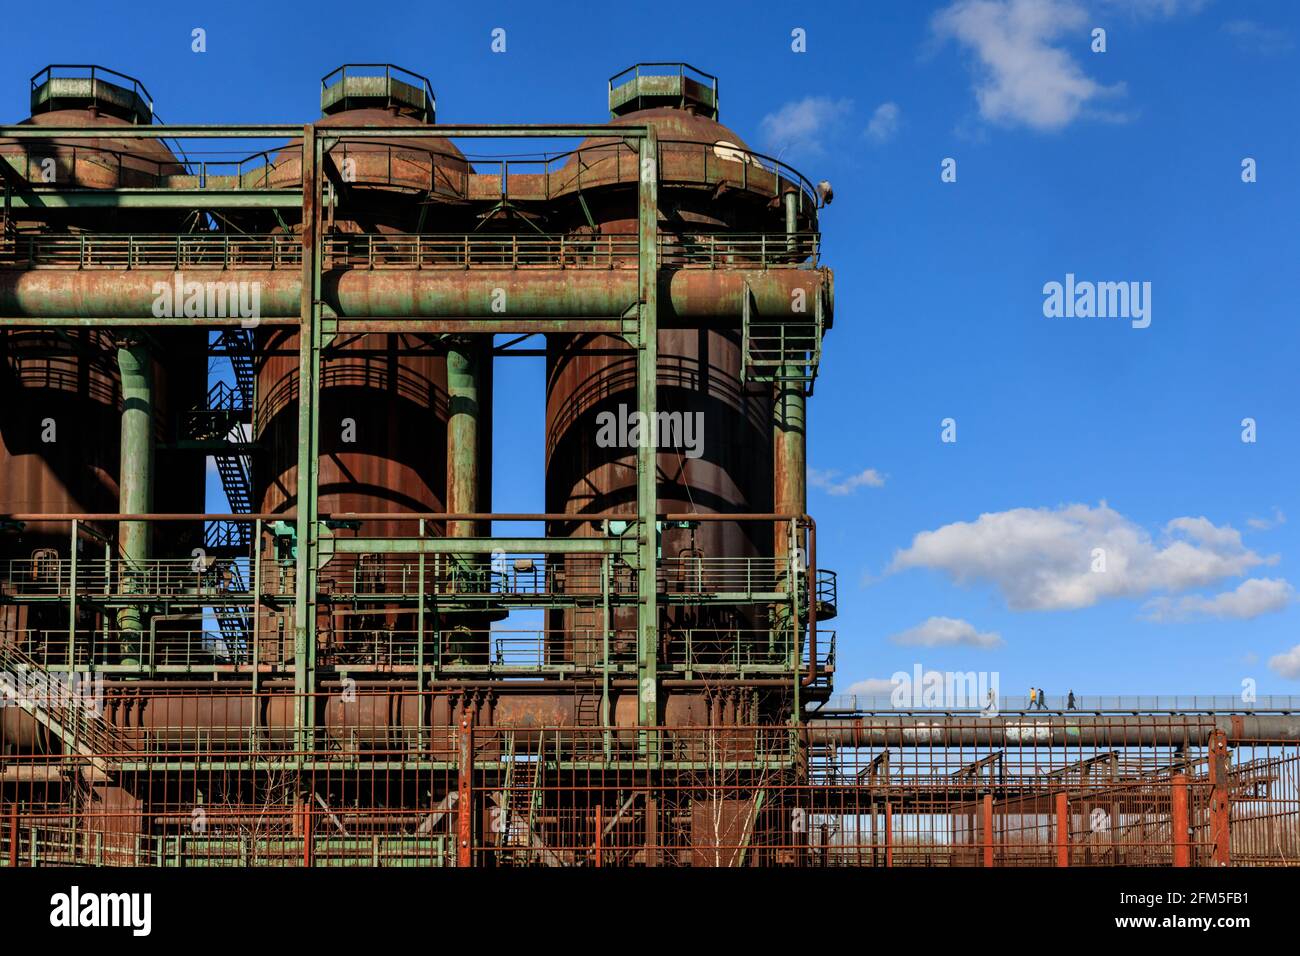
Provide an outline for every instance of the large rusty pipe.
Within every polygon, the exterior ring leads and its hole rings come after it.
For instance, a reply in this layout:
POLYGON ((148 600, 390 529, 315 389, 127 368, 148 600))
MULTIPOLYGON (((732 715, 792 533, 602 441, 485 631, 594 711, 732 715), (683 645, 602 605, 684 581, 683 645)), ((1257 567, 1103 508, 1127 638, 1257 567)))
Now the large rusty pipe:
MULTIPOLYGON (((152 510, 154 462, 153 431, 153 393, 152 364, 148 349, 142 342, 125 344, 117 350, 122 392, 120 440, 119 506, 124 513, 146 513, 152 510)), ((118 529, 121 557, 127 570, 127 584, 129 589, 133 572, 143 568, 149 557, 151 526, 145 521, 123 521, 118 529)), ((124 640, 121 650, 123 664, 138 664, 137 655, 144 624, 139 607, 127 607, 118 611, 117 623, 124 640)))
POLYGON ((854 747, 914 746, 1014 747, 1027 745, 1067 747, 1154 746, 1206 745, 1216 731, 1222 732, 1229 745, 1269 742, 1285 743, 1300 742, 1300 716, 1196 715, 1169 717, 1146 715, 1075 718, 1063 717, 1038 718, 1003 716, 989 718, 914 714, 898 716, 827 720, 810 723, 807 732, 812 743, 854 747))
MULTIPOLYGON (((447 317, 501 321, 510 317, 567 318, 621 317, 638 299, 638 271, 634 268, 607 270, 486 270, 332 271, 322 275, 322 300, 340 317, 447 317)), ((218 270, 180 274, 170 270, 90 271, 43 269, 0 271, 0 317, 140 319, 164 324, 202 322, 203 318, 162 318, 153 311, 161 291, 174 290, 179 275, 184 283, 257 283, 259 319, 299 319, 303 279, 296 270, 218 270)), ((788 314, 793 291, 801 288, 809 301, 824 285, 828 299, 832 294, 828 270, 685 270, 663 271, 658 282, 660 323, 670 325, 675 320, 739 320, 747 291, 758 315, 788 314)))

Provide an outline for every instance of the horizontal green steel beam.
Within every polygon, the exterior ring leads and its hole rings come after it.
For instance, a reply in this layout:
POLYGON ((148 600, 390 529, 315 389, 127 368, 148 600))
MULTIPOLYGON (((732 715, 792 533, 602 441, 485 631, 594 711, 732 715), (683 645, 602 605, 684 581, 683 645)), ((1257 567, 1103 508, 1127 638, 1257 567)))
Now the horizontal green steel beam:
POLYGON ((502 537, 480 538, 368 538, 367 537, 321 539, 321 554, 377 553, 414 554, 490 554, 497 549, 509 553, 578 554, 633 553, 637 549, 633 538, 514 538, 502 537))
MULTIPOLYGON (((303 136, 303 125, 165 125, 112 127, 107 133, 103 126, 56 127, 23 125, 19 126, 0 126, 0 139, 37 140, 56 138, 104 138, 111 134, 112 139, 210 138, 215 139, 242 138, 297 138, 303 136)), ((585 138, 595 136, 614 136, 624 138, 640 138, 646 136, 646 127, 642 125, 572 124, 474 124, 402 127, 402 139, 495 138, 585 138)), ((393 138, 392 128, 356 126, 330 126, 318 128, 322 139, 393 138)))
POLYGON ((203 125, 195 124, 159 125, 145 126, 114 126, 106 130, 104 126, 75 126, 63 127, 22 125, 0 126, 0 139, 27 140, 41 140, 53 138, 101 139, 106 138, 118 139, 209 138, 293 138, 302 136, 303 125, 203 125))

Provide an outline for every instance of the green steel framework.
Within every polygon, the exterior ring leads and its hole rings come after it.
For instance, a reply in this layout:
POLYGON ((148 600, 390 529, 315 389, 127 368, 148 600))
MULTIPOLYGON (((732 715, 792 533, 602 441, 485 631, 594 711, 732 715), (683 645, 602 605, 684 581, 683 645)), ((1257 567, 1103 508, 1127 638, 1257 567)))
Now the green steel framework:
MULTIPOLYGON (((322 210, 332 196, 323 158, 338 143, 393 135, 384 128, 334 126, 302 126, 114 126, 113 138, 191 139, 302 138, 302 190, 223 188, 30 189, 2 163, 5 211, 29 208, 299 208, 302 215, 298 430, 296 533, 294 616, 294 683, 298 754, 308 753, 315 718, 309 697, 317 691, 316 595, 320 568, 334 552, 417 553, 422 568, 426 553, 487 553, 496 549, 604 555, 626 551, 627 539, 423 538, 424 518, 420 519, 420 539, 333 539, 319 514, 319 423, 322 356, 340 329, 339 317, 321 296, 323 247, 322 210)), ((402 128, 404 139, 616 137, 636 145, 640 174, 637 178, 637 300, 633 310, 604 323, 636 348, 636 409, 650 421, 656 411, 659 250, 658 224, 659 146, 655 128, 648 125, 483 125, 402 128)), ((638 724, 656 726, 660 675, 657 631, 658 591, 656 448, 641 441, 636 454, 635 552, 637 587, 636 691, 638 724)), ((589 332, 598 327, 590 318, 538 317, 527 305, 499 318, 423 317, 413 320, 423 332, 489 337, 494 333, 589 332)), ((209 319, 44 316, 0 314, 0 327, 120 326, 128 329, 181 324, 220 327, 209 319)), ((802 432, 804 367, 785 365, 776 373, 799 384, 778 389, 778 424, 792 422, 802 432)), ((0 137, 21 141, 93 139, 104 135, 103 128, 0 127, 0 137)), ((795 648, 788 670, 798 721, 801 662, 798 582, 792 575, 788 583, 795 648)), ((781 441, 776 449, 778 470, 797 475, 802 490, 803 442, 781 441)), ((145 554, 143 521, 121 521, 125 558, 136 559, 145 554)), ((138 489, 123 470, 123 516, 149 501, 148 488, 138 489)), ((147 431, 138 423, 123 427, 124 442, 133 435, 129 461, 149 455, 147 431)), ((789 522, 790 533, 778 536, 778 555, 792 544, 794 522, 810 520, 798 511, 757 517, 789 522)), ((454 474, 472 474, 478 463, 460 460, 478 450, 469 442, 458 443, 454 474)), ((257 521, 253 575, 259 574, 263 516, 231 515, 257 521)), ((139 347, 122 349, 123 368, 144 366, 139 347)), ((118 614, 129 630, 140 625, 140 610, 127 605, 118 614)), ((609 654, 602 661, 603 715, 608 718, 609 654)), ((794 197, 787 192, 784 203, 789 231, 796 220, 794 197)), ((817 346, 819 350, 824 292, 816 294, 817 346)), ((644 733, 637 748, 650 755, 656 751, 653 735, 644 733)), ((746 279, 743 311, 747 323, 752 289, 746 279)), ((76 609, 75 547, 70 602, 76 609)), ((125 656, 121 670, 130 671, 137 662, 131 652, 125 656)), ((816 604, 816 583, 809 574, 809 604, 816 604)), ((425 681, 422 639, 419 670, 421 688, 425 681)), ((349 330, 367 327, 362 318, 348 323, 349 330)), ((257 691, 259 667, 252 667, 253 690, 257 691)), ((809 667, 816 670, 817 654, 812 650, 809 667)), ((419 614, 424 618, 424 596, 421 592, 419 614)))

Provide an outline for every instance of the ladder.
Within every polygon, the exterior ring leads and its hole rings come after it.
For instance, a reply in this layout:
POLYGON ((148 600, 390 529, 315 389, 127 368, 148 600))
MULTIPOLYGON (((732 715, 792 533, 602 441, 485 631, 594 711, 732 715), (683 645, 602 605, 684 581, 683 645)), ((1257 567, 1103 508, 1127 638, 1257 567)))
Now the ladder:
MULTIPOLYGON (((232 657, 239 659, 246 652, 251 630, 250 611, 243 606, 230 604, 214 603, 212 609, 226 648, 232 657)), ((208 583, 220 593, 223 572, 229 573, 227 592, 247 592, 247 588, 237 563, 232 560, 214 562, 208 573, 208 583)))

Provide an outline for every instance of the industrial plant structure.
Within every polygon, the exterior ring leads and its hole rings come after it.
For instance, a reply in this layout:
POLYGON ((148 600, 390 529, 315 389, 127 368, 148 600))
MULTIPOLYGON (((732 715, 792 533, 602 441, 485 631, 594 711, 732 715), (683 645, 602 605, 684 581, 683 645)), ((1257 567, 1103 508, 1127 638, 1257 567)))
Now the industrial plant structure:
POLYGON ((683 64, 640 64, 610 79, 608 123, 438 126, 429 81, 393 66, 344 66, 321 81, 322 119, 303 126, 162 126, 141 83, 100 67, 48 67, 32 78, 31 117, 0 131, 0 865, 1004 865, 1300 863, 1300 721, 1279 708, 1098 706, 1084 713, 892 712, 834 700, 836 575, 821 566, 806 494, 806 411, 835 307, 832 273, 821 261, 820 214, 832 195, 720 124, 717 79, 683 64), (545 461, 496 464, 545 476, 545 514, 492 513, 493 363, 519 355, 546 361, 545 461), (494 141, 538 140, 536 157, 478 155, 494 141), (209 461, 229 503, 223 514, 206 507, 209 461))

